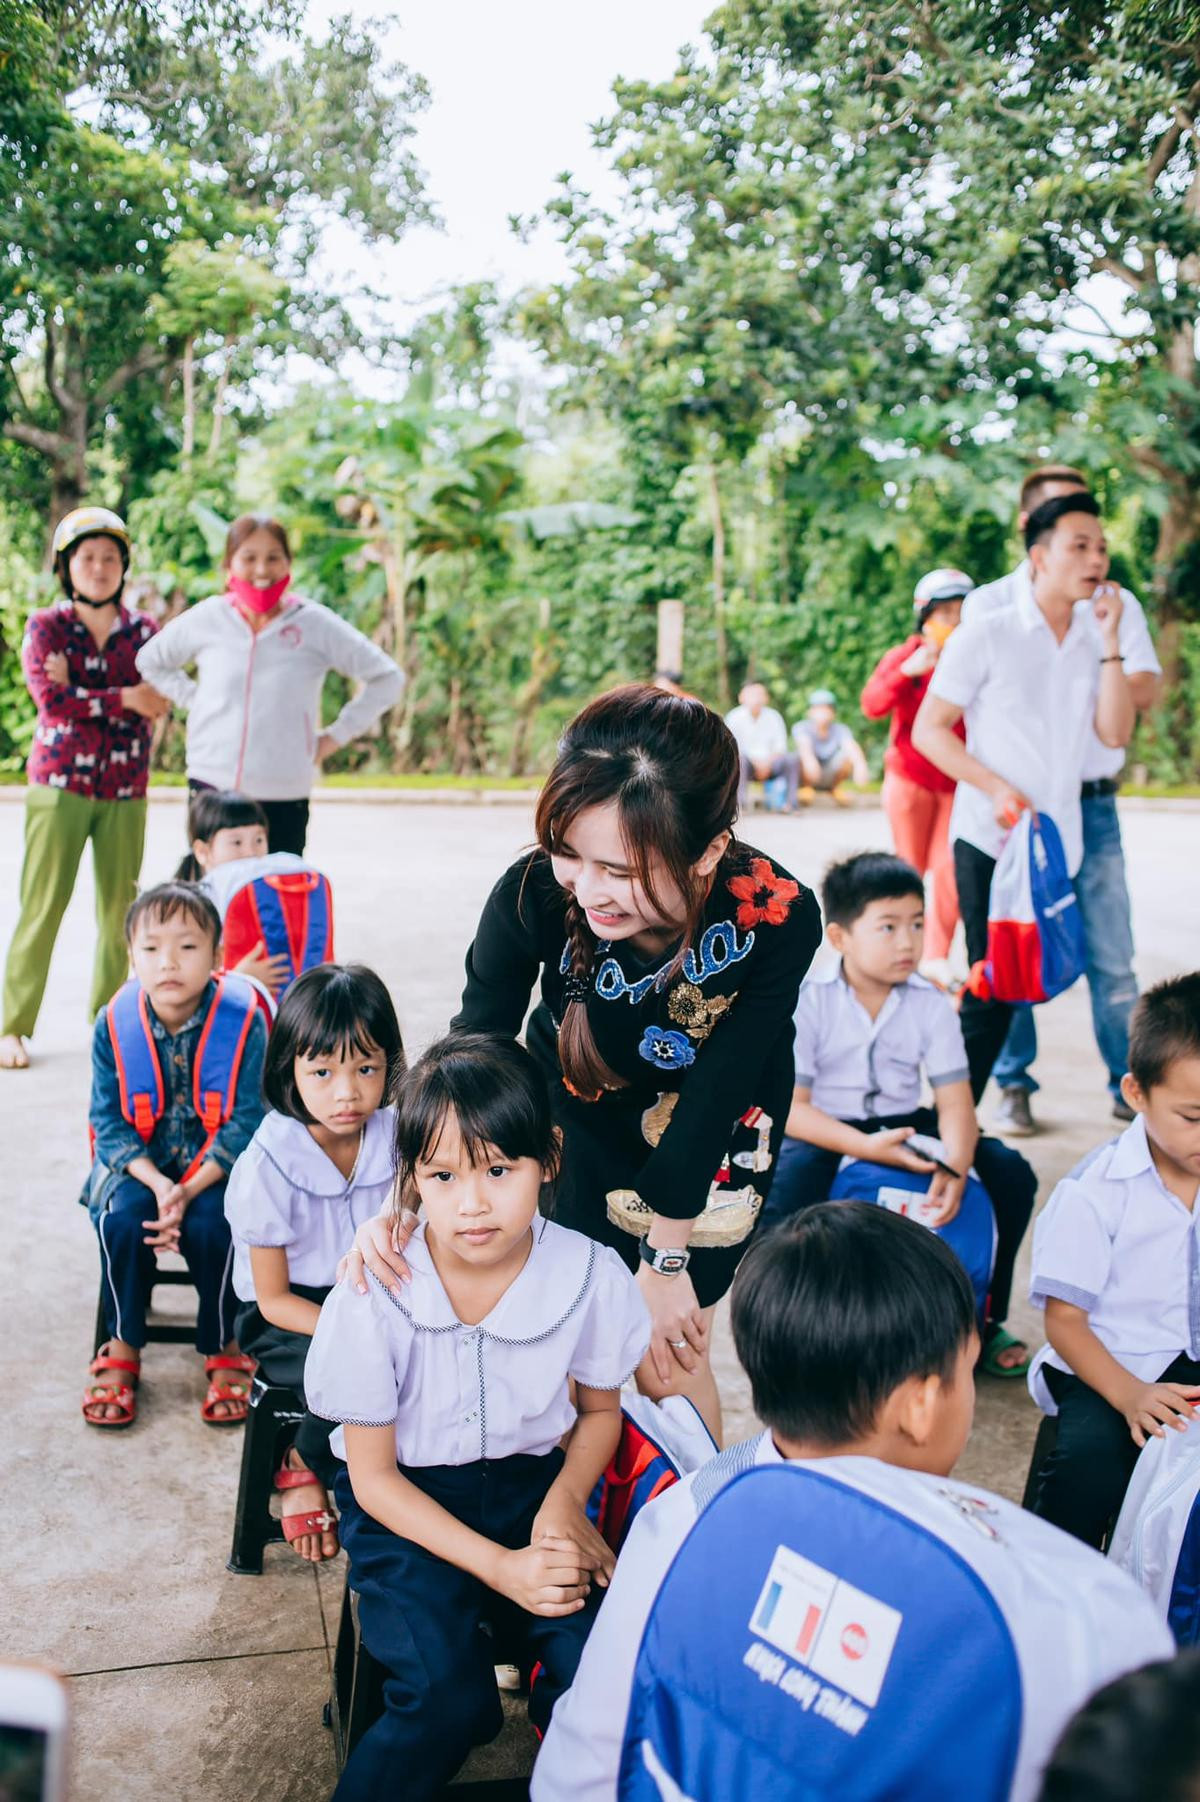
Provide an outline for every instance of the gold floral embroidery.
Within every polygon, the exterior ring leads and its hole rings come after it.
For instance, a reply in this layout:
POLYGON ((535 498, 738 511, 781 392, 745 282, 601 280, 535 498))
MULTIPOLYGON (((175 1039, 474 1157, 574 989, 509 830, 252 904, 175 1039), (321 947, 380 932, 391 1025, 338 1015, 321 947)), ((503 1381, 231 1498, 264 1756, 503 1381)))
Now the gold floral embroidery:
POLYGON ((684 981, 673 988, 669 997, 668 1010, 671 1018, 686 1029, 688 1034, 700 1042, 705 1040, 717 1022, 731 1007, 737 994, 706 997, 697 985, 684 981))

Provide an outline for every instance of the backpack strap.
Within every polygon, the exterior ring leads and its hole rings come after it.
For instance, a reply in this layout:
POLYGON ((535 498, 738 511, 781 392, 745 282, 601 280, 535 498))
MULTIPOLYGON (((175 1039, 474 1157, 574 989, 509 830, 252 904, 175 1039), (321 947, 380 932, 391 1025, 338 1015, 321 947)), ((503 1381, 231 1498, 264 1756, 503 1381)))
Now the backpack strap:
POLYGON ((186 1183, 201 1167, 221 1126, 231 1117, 236 1101, 238 1080, 246 1043, 259 1005, 253 985, 233 975, 218 976, 215 993, 196 1048, 193 1072, 193 1104, 207 1137, 181 1180, 186 1183))
POLYGON ((121 1111, 124 1118, 138 1133, 143 1142, 148 1144, 165 1110, 165 1091, 161 1067, 152 1031, 145 992, 135 979, 130 979, 107 1005, 106 1018, 117 1073, 121 1111))
POLYGON ((315 870, 262 875, 249 884, 251 903, 268 956, 286 956, 289 966, 285 988, 302 972, 332 958, 332 903, 328 880, 315 870))

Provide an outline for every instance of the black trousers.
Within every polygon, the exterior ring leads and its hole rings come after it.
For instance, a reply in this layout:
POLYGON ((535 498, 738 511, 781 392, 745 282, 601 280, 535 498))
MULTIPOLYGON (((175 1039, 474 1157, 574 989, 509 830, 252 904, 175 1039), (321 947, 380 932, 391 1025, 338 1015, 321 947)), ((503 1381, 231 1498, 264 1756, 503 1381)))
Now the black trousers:
MULTIPOLYGON (((1042 1464, 1032 1512, 1100 1550, 1116 1522, 1139 1452, 1125 1418, 1079 1377, 1045 1366, 1042 1373, 1058 1408, 1058 1435, 1055 1447, 1042 1464)), ((1200 1363, 1180 1354, 1155 1380, 1200 1385, 1200 1363)))
MULTIPOLYGON (((236 1318, 235 1331, 240 1349, 257 1360, 264 1376, 271 1383, 292 1388, 303 1399, 305 1359, 312 1342, 310 1337, 276 1326, 264 1318, 256 1303, 242 1303, 236 1318)), ((330 1487, 341 1462, 330 1452, 328 1443, 335 1425, 307 1411, 292 1443, 306 1465, 326 1487, 330 1487)), ((327 1287, 308 1287, 293 1283, 293 1292, 320 1306, 330 1291, 327 1287)))
MULTIPOLYGON (((271 852, 291 852, 299 857, 304 853, 309 815, 310 802, 307 797, 291 800, 268 800, 253 796, 264 810, 268 824, 269 848, 271 852)), ((191 793, 212 789, 214 785, 190 777, 188 786, 191 793)))
MULTIPOLYGON (((499 1732, 504 1717, 494 1675, 496 1648, 485 1623, 502 1620, 540 1665, 530 1689, 529 1716, 534 1726, 544 1731, 557 1697, 570 1686, 603 1592, 594 1586, 583 1608, 562 1618, 525 1614, 478 1580, 387 1529, 358 1507, 344 1466, 336 1481, 341 1537, 349 1558, 349 1581, 360 1597, 359 1616, 364 1644, 389 1673, 384 1685, 385 1713, 361 1739, 342 1773, 333 1802, 380 1802, 403 1794, 404 1802, 433 1802, 476 1744, 488 1743, 499 1732)), ((558 1449, 544 1456, 521 1455, 458 1467, 406 1468, 402 1474, 465 1524, 510 1550, 528 1546, 534 1519, 564 1460, 558 1449)))
MULTIPOLYGON (((974 1157, 974 1167, 991 1201, 997 1229, 996 1258, 988 1305, 988 1324, 1004 1322, 1010 1302, 1014 1261, 1032 1212, 1037 1188, 1036 1172, 1021 1154, 997 1138, 980 1135, 974 1157)), ((807 1206, 826 1200, 842 1155, 795 1139, 785 1139, 758 1230, 766 1230, 807 1206)), ((936 1136, 938 1128, 936 1110, 922 1107, 909 1114, 846 1122, 855 1129, 866 1133, 909 1125, 922 1134, 936 1136)))
MULTIPOLYGON (((1007 1035, 1013 1009, 1009 1003, 982 999, 965 990, 961 998, 960 1020, 966 1048, 972 1091, 976 1103, 980 1100, 1007 1035)), ((955 839, 953 846, 954 864, 969 965, 973 965, 986 957, 990 887, 996 861, 965 840, 955 839)))

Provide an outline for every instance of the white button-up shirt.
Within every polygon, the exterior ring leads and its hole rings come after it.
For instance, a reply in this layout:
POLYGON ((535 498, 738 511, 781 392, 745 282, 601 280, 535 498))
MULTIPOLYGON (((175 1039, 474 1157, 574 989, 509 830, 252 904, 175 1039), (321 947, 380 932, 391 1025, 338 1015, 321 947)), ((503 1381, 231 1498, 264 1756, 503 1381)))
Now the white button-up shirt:
MULTIPOLYGON (((1098 628, 1089 611, 1076 610, 1064 639, 1058 642, 1029 590, 1004 609, 978 616, 956 631, 941 652, 928 692, 963 710, 969 752, 1029 798, 1039 813, 1048 813, 1059 830, 1070 875, 1078 871, 1083 853, 1080 793, 1084 766, 1094 730, 1103 649, 1098 628)), ((951 819, 951 838, 964 840, 992 858, 998 857, 1007 833, 995 819, 992 798, 964 780, 957 785, 951 819)))
POLYGON ((795 1017, 795 1084, 811 1091, 812 1105, 839 1119, 852 1120, 910 1113, 922 1104, 921 1069, 934 1089, 969 1077, 967 1058, 957 1013, 945 994, 918 974, 893 987, 875 1020, 850 988, 839 960, 832 969, 803 983, 795 1017))
POLYGON ((381 1108, 366 1120, 357 1162, 346 1179, 313 1138, 305 1123, 273 1111, 265 1116, 249 1146, 237 1160, 228 1180, 224 1206, 234 1245, 233 1285, 238 1298, 247 1302, 256 1299, 249 1254, 250 1246, 285 1249, 290 1281, 310 1288, 333 1285, 339 1260, 351 1246, 358 1227, 384 1210, 394 1182, 393 1109, 381 1108))
MULTIPOLYGON (((1181 1353, 1200 1358, 1200 1247, 1196 1210, 1189 1210, 1164 1184, 1153 1162, 1143 1120, 1139 1117, 1125 1132, 1060 1183, 1035 1225, 1030 1300, 1042 1308, 1051 1297, 1085 1310, 1090 1328, 1114 1358, 1142 1382, 1154 1382, 1181 1353)), ((1045 1365, 1067 1372, 1070 1366, 1047 1344, 1038 1354, 1028 1376, 1030 1391, 1047 1414, 1058 1411, 1041 1373, 1045 1365)))
MULTIPOLYGON (((530 1258, 491 1312, 475 1326, 459 1320, 434 1266, 421 1223, 404 1251, 413 1279, 397 1297, 370 1275, 365 1297, 342 1282, 331 1292, 322 1309, 305 1368, 306 1401, 314 1413, 338 1423, 368 1426, 395 1424, 397 1461, 402 1467, 461 1465, 520 1454, 543 1455, 556 1446, 577 1418, 568 1392, 568 1376, 587 1387, 617 1390, 635 1371, 650 1344, 649 1316, 636 1282, 616 1252, 556 1223, 535 1217, 530 1258)), ((329 1442, 336 1456, 345 1457, 341 1425, 329 1442)))
POLYGON ((726 722, 741 752, 754 763, 770 762, 788 751, 788 741, 786 725, 781 714, 774 708, 764 707, 755 718, 747 706, 738 704, 726 717, 726 722))
MULTIPOLYGON (((1118 631, 1119 647, 1127 676, 1142 673, 1162 674, 1142 604, 1129 590, 1121 587, 1123 609, 1118 631)), ((1027 559, 1002 579, 978 587, 965 600, 962 617, 963 623, 1013 604, 1023 593, 1032 596, 1032 571, 1027 559)), ((1081 775, 1084 781, 1115 778, 1122 770, 1125 760, 1125 748, 1106 746, 1092 729, 1081 775)), ((1075 610, 1090 616, 1092 603, 1081 599, 1075 610)))

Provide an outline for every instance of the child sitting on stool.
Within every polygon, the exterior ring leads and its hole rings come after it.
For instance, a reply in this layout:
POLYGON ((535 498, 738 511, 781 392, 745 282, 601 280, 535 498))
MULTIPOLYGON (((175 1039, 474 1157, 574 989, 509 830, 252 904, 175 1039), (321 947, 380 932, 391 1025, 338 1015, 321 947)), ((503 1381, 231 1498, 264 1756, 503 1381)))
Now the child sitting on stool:
POLYGON ((93 1039, 90 1119, 96 1157, 85 1197, 100 1243, 103 1306, 109 1338, 93 1361, 83 1404, 84 1421, 96 1427, 125 1428, 135 1420, 145 1319, 157 1251, 181 1251, 199 1296, 196 1342, 210 1380, 201 1415, 207 1424, 225 1426, 244 1421, 254 1363, 239 1352, 232 1325, 236 1302, 230 1279, 231 1245, 223 1208, 225 1180, 262 1118, 261 1079, 267 1032, 251 985, 231 976, 216 980, 222 927, 214 905, 191 884, 171 882, 142 893, 127 911, 126 934, 135 975, 97 1017, 93 1039))
POLYGON ((1009 1335, 1003 1325, 1009 1302, 1014 1260, 1033 1207, 1037 1178, 1024 1157, 1000 1141, 979 1135, 958 1015, 944 993, 917 973, 923 942, 925 897, 922 879, 914 868, 891 854, 863 853, 830 867, 821 891, 827 936, 840 960, 830 971, 803 984, 796 1014, 796 1084, 775 1178, 763 1214, 767 1225, 826 1198, 843 1157, 931 1175, 929 1198, 940 1210, 928 1223, 941 1226, 956 1214, 972 1163, 992 1202, 997 1228, 997 1248, 982 1355, 983 1368, 998 1376, 1021 1375, 1028 1369, 1028 1349, 1009 1335), (941 1169, 906 1145, 915 1132, 940 1137, 949 1169, 941 1169), (934 1107, 920 1106, 922 1069, 933 1089, 934 1107))
POLYGON ((1183 1430, 1200 1400, 1200 1326, 1196 1318, 1197 1194, 1200 1183, 1200 972, 1159 984, 1140 998, 1131 1020, 1129 1069, 1120 1092, 1138 1116, 1131 1127, 1060 1182, 1035 1228, 1031 1301, 1044 1308, 1048 1344, 1038 1353, 1028 1381, 1042 1410, 1060 1417, 1056 1446, 1041 1465, 1033 1511, 1090 1544, 1101 1547, 1120 1509, 1137 1457, 1149 1434, 1162 1438, 1167 1425, 1183 1430))
MULTIPOLYGON (((230 1176, 224 1203, 234 1242, 233 1284, 241 1304, 235 1323, 239 1345, 256 1359, 266 1380, 303 1393, 305 1361, 324 1300, 335 1282, 338 1261, 362 1221, 383 1211, 394 1185, 392 1109, 383 1105, 405 1064, 400 1031, 389 993, 378 975, 363 966, 326 964, 302 974, 285 995, 269 1040, 263 1078, 264 1095, 271 1108, 230 1176)), ((338 1464, 328 1450, 332 1424, 308 1413, 274 1481, 286 1497, 282 1515, 283 1536, 301 1557, 315 1563, 337 1555, 338 1541, 327 1492, 338 1464)))

